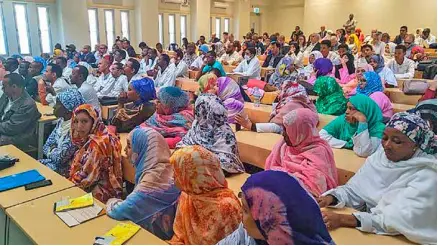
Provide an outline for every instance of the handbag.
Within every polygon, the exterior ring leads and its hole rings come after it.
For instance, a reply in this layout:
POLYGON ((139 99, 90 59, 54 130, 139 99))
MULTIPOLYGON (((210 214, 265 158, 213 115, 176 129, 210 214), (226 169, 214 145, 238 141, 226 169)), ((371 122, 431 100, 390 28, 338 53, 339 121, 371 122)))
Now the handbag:
POLYGON ((421 80, 407 80, 403 82, 403 92, 408 95, 423 95, 429 87, 429 83, 427 81, 421 80))

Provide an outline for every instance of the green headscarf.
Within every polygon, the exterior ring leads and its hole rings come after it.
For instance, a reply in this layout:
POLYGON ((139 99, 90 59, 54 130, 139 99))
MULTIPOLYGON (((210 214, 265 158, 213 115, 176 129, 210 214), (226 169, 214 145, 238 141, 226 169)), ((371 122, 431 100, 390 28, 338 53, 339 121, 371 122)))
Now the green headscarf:
POLYGON ((318 113, 322 114, 333 115, 340 115, 345 113, 346 109, 347 100, 344 96, 342 88, 340 86, 333 77, 325 76, 320 76, 316 81, 313 89, 319 96, 316 102, 316 106, 318 113))
MULTIPOLYGON (((380 139, 382 138, 385 126, 382 122, 383 118, 381 111, 377 104, 371 99, 364 95, 359 94, 350 98, 350 103, 367 118, 368 129, 370 137, 376 137, 380 139)), ((352 137, 356 134, 358 127, 358 123, 351 124, 345 120, 345 113, 331 122, 322 129, 326 130, 330 135, 340 140, 347 141, 347 143, 343 148, 352 149, 353 147, 353 142, 352 137)))

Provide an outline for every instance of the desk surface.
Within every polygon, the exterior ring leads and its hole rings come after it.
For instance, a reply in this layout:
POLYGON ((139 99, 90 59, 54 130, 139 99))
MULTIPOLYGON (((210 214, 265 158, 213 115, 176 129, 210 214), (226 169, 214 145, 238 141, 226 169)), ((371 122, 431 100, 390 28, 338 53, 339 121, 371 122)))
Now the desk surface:
POLYGON ((250 174, 244 173, 241 174, 233 175, 233 176, 226 178, 228 184, 228 188, 230 188, 235 194, 237 197, 241 189, 242 186, 250 176, 250 174))
POLYGON ((0 192, 0 208, 7 208, 22 203, 66 189, 74 186, 74 184, 42 164, 38 162, 23 152, 12 145, 0 147, 0 155, 4 155, 6 154, 18 158, 21 160, 12 167, 0 171, 0 177, 11 175, 30 170, 35 169, 47 179, 51 180, 53 184, 52 185, 28 191, 25 191, 24 187, 21 187, 7 191, 0 192))
POLYGON ((53 108, 47 105, 43 105, 43 104, 37 102, 36 104, 39 112, 40 112, 42 116, 41 117, 39 120, 40 122, 44 122, 53 121, 57 119, 53 114, 53 108), (49 115, 51 116, 46 116, 49 115))
MULTIPOLYGON (((6 210, 11 219, 37 244, 54 245, 70 245, 93 244, 95 237, 104 235, 108 231, 116 225, 119 221, 114 220, 105 215, 94 219, 74 227, 70 228, 60 219, 53 213, 53 204, 64 197, 78 197, 84 195, 84 191, 76 187, 75 187, 38 199, 25 203, 16 206, 6 210)), ((126 244, 142 245, 147 244, 155 244, 164 245, 166 243, 152 234, 142 228, 134 237, 129 240, 126 244)), ((95 200, 101 206, 105 209, 105 205, 95 200)))

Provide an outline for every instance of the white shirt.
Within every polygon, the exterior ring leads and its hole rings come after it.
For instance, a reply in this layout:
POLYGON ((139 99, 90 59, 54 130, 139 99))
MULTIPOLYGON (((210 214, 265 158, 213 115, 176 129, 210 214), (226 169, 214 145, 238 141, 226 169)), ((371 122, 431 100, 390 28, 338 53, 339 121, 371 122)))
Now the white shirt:
POLYGON ((425 41, 425 42, 429 44, 429 45, 433 43, 436 43, 436 37, 434 35, 430 34, 429 33, 429 37, 426 39, 421 38, 425 41))
POLYGON ((380 41, 379 43, 375 44, 373 44, 373 47, 374 53, 379 55, 384 56, 385 52, 385 48, 386 44, 385 43, 380 41))
POLYGON ((335 65, 339 65, 341 64, 340 60, 340 56, 335 52, 331 51, 329 51, 329 53, 326 58, 325 56, 324 58, 330 59, 334 66, 335 65))
POLYGON ((400 66, 395 59, 391 60, 387 65, 388 68, 391 69, 397 79, 410 79, 414 78, 415 68, 415 62, 412 60, 405 57, 404 58, 403 62, 400 66))
POLYGON ((86 104, 89 104, 93 106, 99 113, 100 111, 100 105, 97 94, 93 87, 90 85, 86 83, 83 83, 82 85, 78 90, 82 95, 84 99, 86 104))
POLYGON ((195 67, 200 69, 203 65, 204 63, 203 61, 204 55, 200 56, 199 55, 193 63, 192 63, 190 67, 195 67))
POLYGON ((233 72, 240 73, 245 76, 247 76, 251 79, 256 79, 260 80, 261 67, 259 61, 256 57, 254 57, 250 60, 249 64, 246 60, 244 60, 238 65, 236 69, 233 70, 233 72))
POLYGON ((188 68, 187 64, 183 61, 181 60, 176 67, 176 75, 177 79, 179 77, 188 77, 188 68))
POLYGON ((154 60, 150 59, 149 59, 148 64, 147 66, 145 61, 143 58, 140 62, 140 69, 139 73, 142 74, 143 74, 150 70, 154 69, 158 61, 158 57, 157 56, 154 60))
POLYGON ((63 77, 69 81, 70 83, 70 78, 72 74, 72 68, 68 67, 66 67, 63 69, 62 76, 63 77))
POLYGON ((139 80, 143 78, 142 74, 138 73, 134 75, 129 82, 130 85, 131 83, 132 82, 136 80, 139 80))
POLYGON ((157 76, 154 82, 156 88, 160 88, 172 86, 175 86, 176 74, 176 69, 175 64, 169 64, 167 68, 162 72, 160 67, 157 76))
POLYGON ((396 88, 398 85, 397 80, 392 70, 387 67, 385 67, 380 71, 379 75, 382 80, 384 80, 384 83, 395 86, 396 88))
MULTIPOLYGON (((52 86, 56 94, 58 94, 72 87, 70 84, 68 84, 64 77, 60 77, 62 78, 58 78, 52 86)), ((56 96, 51 95, 53 94, 48 93, 46 97, 46 101, 48 102, 51 107, 54 107, 56 103, 56 96)))
MULTIPOLYGON (((107 74, 109 75, 106 79, 102 78, 103 79, 99 78, 99 79, 96 91, 99 98, 106 97, 117 97, 119 96, 121 92, 127 92, 128 90, 128 81, 126 76, 124 75, 120 75, 116 80, 111 74, 107 74)), ((103 75, 99 76, 102 77, 103 75)))
POLYGON ((356 53, 355 57, 354 64, 356 68, 357 68, 363 65, 367 65, 368 63, 365 57, 360 57, 359 59, 359 57, 356 53))
POLYGON ((305 57, 309 57, 310 55, 310 54, 316 45, 318 43, 312 44, 311 42, 309 46, 307 46, 307 47, 304 51, 304 53, 303 51, 305 57))
POLYGON ((235 51, 230 55, 226 53, 221 56, 219 60, 221 63, 225 61, 226 62, 230 65, 233 65, 234 62, 240 63, 243 59, 243 57, 236 51, 235 51))
POLYGON ((98 78, 97 78, 91 74, 89 74, 86 81, 84 82, 92 86, 93 87, 95 86, 98 80, 98 78))

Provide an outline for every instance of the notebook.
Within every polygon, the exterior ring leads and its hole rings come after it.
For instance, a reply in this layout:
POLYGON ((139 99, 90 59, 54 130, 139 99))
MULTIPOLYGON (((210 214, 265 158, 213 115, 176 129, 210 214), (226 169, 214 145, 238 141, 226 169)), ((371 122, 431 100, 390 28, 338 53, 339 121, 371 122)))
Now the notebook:
POLYGON ((40 181, 45 180, 45 177, 41 175, 38 171, 34 169, 35 170, 31 170, 20 173, 15 174, 3 177, 0 178, 0 192, 1 192, 5 191, 24 186, 28 184, 40 181))
POLYGON ((140 226, 134 224, 126 223, 119 223, 113 228, 109 231, 103 236, 96 237, 95 240, 94 244, 97 245, 121 245, 127 241, 131 238, 140 230, 140 226))

